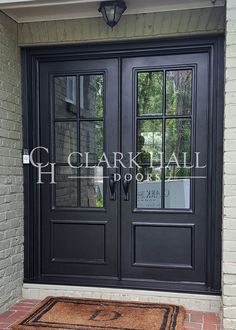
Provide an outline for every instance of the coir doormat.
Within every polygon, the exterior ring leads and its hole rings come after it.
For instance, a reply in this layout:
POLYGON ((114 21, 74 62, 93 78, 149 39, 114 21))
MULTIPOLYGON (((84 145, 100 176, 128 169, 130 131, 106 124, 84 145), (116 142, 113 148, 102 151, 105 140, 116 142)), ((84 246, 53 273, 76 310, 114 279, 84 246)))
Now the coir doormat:
POLYGON ((165 330, 179 330, 183 329, 183 324, 185 316, 185 311, 183 307, 173 305, 150 303, 142 303, 118 301, 113 301, 86 299, 78 299, 62 297, 48 297, 37 306, 32 312, 12 326, 12 329, 17 330, 75 329, 92 330, 104 330, 108 329, 115 330, 165 330))

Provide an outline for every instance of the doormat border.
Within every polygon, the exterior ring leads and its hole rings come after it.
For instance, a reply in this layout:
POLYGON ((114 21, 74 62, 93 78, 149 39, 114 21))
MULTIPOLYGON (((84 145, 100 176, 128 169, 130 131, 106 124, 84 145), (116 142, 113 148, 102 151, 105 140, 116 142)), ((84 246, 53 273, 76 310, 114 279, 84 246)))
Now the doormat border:
MULTIPOLYGON (((11 329, 15 330, 36 329, 77 329, 81 329, 86 330, 85 325, 79 325, 64 323, 60 323, 56 324, 56 322, 51 323, 49 322, 39 322, 40 318, 52 308, 56 303, 61 302, 80 303, 96 305, 111 305, 113 304, 122 306, 144 308, 148 307, 165 308, 166 310, 165 316, 163 318, 163 322, 160 329, 161 330, 182 330, 186 312, 185 308, 183 306, 170 304, 146 302, 113 300, 98 299, 82 298, 70 297, 58 296, 60 297, 53 296, 49 296, 35 306, 35 308, 25 316, 19 319, 16 323, 12 325, 11 329), (175 318, 170 327, 167 329, 165 323, 168 318, 172 308, 173 317, 175 318), (177 324, 178 317, 182 320, 177 324), (36 321, 36 323, 30 324, 31 321, 36 321)), ((97 326, 89 326, 88 330, 89 329, 99 329, 121 330, 121 328, 113 327, 105 328, 97 326)), ((134 330, 134 328, 125 328, 122 330, 134 330)))

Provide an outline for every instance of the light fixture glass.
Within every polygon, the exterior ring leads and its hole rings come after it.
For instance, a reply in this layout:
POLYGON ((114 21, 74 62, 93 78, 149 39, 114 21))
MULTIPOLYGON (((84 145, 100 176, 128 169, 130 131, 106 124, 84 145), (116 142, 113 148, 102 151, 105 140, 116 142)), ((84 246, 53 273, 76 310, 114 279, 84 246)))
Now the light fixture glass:
POLYGON ((119 21, 122 15, 125 11, 127 8, 127 7, 124 1, 120 0, 117 0, 113 1, 105 1, 101 3, 99 8, 98 11, 101 12, 102 15, 104 19, 107 24, 108 25, 113 28, 119 21))

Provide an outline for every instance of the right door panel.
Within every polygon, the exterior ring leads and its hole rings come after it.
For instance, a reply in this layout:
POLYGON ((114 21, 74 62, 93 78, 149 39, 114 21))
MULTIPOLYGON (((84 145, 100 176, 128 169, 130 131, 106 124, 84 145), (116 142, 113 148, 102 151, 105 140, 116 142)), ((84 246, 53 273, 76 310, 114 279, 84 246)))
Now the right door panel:
POLYGON ((122 102, 122 150, 125 155, 132 152, 133 156, 138 154, 135 160, 138 165, 128 169, 123 168, 123 182, 121 235, 122 245, 122 280, 151 281, 206 282, 207 251, 207 205, 208 99, 209 61, 207 53, 164 56, 140 57, 123 59, 122 102))

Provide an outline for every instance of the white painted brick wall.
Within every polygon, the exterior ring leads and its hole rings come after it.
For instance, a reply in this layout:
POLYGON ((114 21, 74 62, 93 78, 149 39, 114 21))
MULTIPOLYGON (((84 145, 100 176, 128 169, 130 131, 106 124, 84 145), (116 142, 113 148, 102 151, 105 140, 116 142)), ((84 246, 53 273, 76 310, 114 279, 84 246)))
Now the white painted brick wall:
POLYGON ((17 24, 0 11, 0 312, 4 311, 8 306, 12 304, 21 296, 23 272, 23 196, 22 173, 21 157, 22 141, 22 126, 20 72, 20 54, 17 45, 17 24))
POLYGON ((236 329, 236 0, 227 0, 226 21, 226 60, 225 83, 225 123, 224 146, 224 208, 223 231, 223 275, 222 279, 223 295, 223 330, 236 329))

